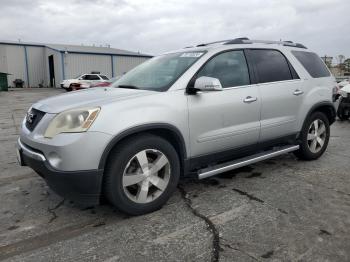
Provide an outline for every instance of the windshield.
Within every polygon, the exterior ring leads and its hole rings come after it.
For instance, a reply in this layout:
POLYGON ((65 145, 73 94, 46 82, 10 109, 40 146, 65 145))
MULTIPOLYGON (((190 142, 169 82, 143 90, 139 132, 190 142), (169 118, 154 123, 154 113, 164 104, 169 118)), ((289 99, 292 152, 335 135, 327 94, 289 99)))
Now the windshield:
POLYGON ((168 54, 156 57, 153 58, 143 63, 124 75, 113 84, 113 87, 128 88, 156 91, 166 91, 182 74, 204 54, 204 50, 200 52, 184 52, 168 54))

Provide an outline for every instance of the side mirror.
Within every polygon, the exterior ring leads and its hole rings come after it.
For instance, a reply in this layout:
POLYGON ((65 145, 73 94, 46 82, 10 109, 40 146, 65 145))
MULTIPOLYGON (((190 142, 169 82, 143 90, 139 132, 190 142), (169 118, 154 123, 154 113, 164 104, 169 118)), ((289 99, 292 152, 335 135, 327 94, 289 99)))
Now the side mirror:
POLYGON ((222 91, 223 89, 219 79, 210 77, 203 76, 198 78, 197 78, 195 82, 194 87, 195 90, 204 91, 222 91))

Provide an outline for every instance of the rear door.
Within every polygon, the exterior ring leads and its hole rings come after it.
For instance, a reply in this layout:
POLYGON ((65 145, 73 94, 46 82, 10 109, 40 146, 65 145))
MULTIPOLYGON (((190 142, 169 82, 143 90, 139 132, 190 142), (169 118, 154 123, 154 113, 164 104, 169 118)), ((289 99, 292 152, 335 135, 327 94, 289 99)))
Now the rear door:
POLYGON ((261 115, 261 125, 260 142, 272 140, 296 134, 299 130, 298 129, 297 117, 299 109, 301 106, 304 93, 304 87, 303 83, 290 63, 287 59, 279 50, 265 49, 251 49, 247 51, 249 60, 253 65, 255 74, 258 82, 258 86, 262 100, 261 115))
POLYGON ((223 91, 219 91, 199 92, 195 95, 189 95, 188 98, 191 153, 192 157, 204 156, 210 154, 222 152, 232 149, 239 148, 244 146, 257 144, 260 130, 260 105, 261 101, 257 86, 251 83, 248 67, 246 61, 245 55, 243 50, 231 50, 216 55, 209 60, 196 75, 197 78, 203 76, 213 77, 219 79, 223 87, 223 91))
POLYGON ((91 74, 90 76, 89 74, 89 82, 92 83, 101 82, 101 80, 99 76, 95 74, 91 74))

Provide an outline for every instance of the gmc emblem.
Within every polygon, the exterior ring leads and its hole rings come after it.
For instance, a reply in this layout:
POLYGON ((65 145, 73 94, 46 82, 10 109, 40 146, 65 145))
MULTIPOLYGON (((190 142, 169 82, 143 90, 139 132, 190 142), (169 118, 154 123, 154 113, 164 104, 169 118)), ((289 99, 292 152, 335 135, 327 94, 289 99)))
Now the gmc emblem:
POLYGON ((34 120, 35 116, 32 112, 33 111, 29 111, 28 113, 27 111, 26 120, 29 124, 32 124, 34 120))

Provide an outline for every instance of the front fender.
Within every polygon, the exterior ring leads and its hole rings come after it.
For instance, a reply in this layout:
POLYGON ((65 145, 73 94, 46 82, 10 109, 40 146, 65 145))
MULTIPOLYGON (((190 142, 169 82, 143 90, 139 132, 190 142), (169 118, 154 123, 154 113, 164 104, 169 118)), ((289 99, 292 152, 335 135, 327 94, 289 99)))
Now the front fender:
POLYGON ((160 126, 166 126, 180 134, 184 142, 184 149, 189 155, 189 140, 188 115, 187 98, 183 90, 175 90, 177 91, 160 92, 147 96, 136 97, 108 104, 101 107, 101 112, 90 129, 92 131, 97 131, 106 133, 110 135, 114 138, 127 133, 131 130, 137 130, 141 127, 160 126))

